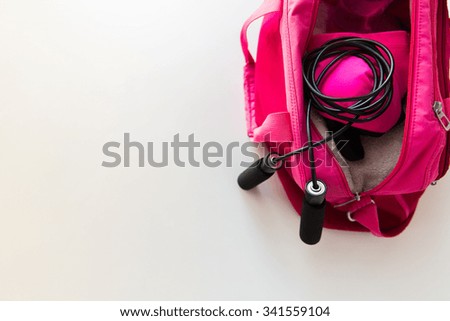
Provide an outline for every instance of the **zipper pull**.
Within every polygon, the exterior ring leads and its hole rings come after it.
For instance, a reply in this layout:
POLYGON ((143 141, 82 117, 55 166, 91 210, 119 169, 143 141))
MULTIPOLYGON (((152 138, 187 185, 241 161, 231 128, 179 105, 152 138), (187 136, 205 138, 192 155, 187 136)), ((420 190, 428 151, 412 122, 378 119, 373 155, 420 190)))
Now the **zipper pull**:
POLYGON ((347 201, 347 202, 335 205, 334 208, 338 208, 343 207, 352 203, 356 201, 361 201, 361 197, 359 193, 356 193, 354 198, 349 201, 347 201))
POLYGON ((450 120, 443 110, 443 105, 441 102, 437 101, 433 103, 433 109, 438 119, 443 127, 447 132, 450 131, 450 120))

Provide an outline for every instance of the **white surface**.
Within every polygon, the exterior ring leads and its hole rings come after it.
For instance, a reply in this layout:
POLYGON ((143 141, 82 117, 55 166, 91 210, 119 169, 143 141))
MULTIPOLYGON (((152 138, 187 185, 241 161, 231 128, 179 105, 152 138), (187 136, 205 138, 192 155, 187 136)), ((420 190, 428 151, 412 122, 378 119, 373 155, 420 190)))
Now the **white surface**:
POLYGON ((245 300, 434 299, 450 299, 450 218, 449 177, 427 192, 410 227, 399 238, 384 240, 365 234, 326 231, 320 246, 308 247, 298 241, 298 217, 288 202, 277 179, 273 179, 255 192, 245 193, 234 182, 241 169, 238 165, 242 157, 236 152, 233 168, 124 168, 108 169, 101 167, 103 144, 111 140, 122 141, 124 132, 130 132, 133 139, 144 141, 170 141, 176 132, 185 138, 193 132, 201 142, 214 140, 224 143, 246 141, 241 78, 242 58, 239 43, 239 31, 244 20, 259 4, 259 0, 179 0, 175 1, 113 0, 44 1, 2 0, 0 6, 0 130, 2 152, 0 158, 0 299, 203 300, 245 300))

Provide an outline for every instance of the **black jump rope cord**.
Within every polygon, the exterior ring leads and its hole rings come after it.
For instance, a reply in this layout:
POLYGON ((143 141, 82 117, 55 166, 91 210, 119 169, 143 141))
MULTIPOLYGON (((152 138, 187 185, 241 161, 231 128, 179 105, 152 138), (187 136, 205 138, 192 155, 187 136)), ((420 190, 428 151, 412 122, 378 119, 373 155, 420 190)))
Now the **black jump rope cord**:
POLYGON ((322 46, 306 54, 303 60, 303 75, 306 106, 306 131, 308 142, 306 146, 283 155, 272 153, 260 159, 242 173, 238 179, 239 186, 246 190, 250 190, 268 179, 281 167, 286 159, 303 153, 308 150, 311 173, 311 181, 306 184, 302 210, 302 216, 300 228, 300 237, 307 244, 317 244, 320 240, 324 223, 326 203, 326 185, 317 178, 314 149, 342 135, 356 123, 362 123, 371 121, 382 115, 391 103, 393 95, 393 84, 394 60, 390 51, 383 45, 373 40, 354 37, 344 37, 327 42, 322 46), (362 59, 372 71, 373 85, 371 92, 362 96, 341 98, 325 96, 319 88, 323 79, 333 67, 347 57, 356 57, 362 59), (312 109, 344 122, 341 128, 319 141, 313 142, 311 126, 312 109), (330 60, 316 78, 319 64, 326 59, 330 60), (350 106, 341 106, 342 102, 350 106))
POLYGON ((305 95, 308 100, 306 111, 306 129, 308 142, 307 146, 271 159, 274 164, 296 155, 308 151, 314 190, 319 188, 316 172, 314 148, 324 144, 338 137, 348 130, 355 123, 362 123, 371 121, 382 115, 391 103, 393 94, 394 59, 390 51, 382 44, 374 40, 352 37, 346 37, 333 40, 318 48, 306 54, 303 60, 303 76, 305 88, 305 95), (320 91, 319 87, 322 81, 331 68, 344 59, 351 56, 364 60, 371 70, 373 78, 373 87, 371 92, 363 96, 339 98, 327 96, 320 91), (311 113, 313 108, 334 118, 348 122, 340 130, 317 142, 313 142, 311 128, 311 113), (320 62, 328 58, 333 58, 324 68, 316 79, 317 68, 320 62), (354 102, 349 107, 340 106, 341 102, 354 102), (389 61, 384 58, 383 53, 388 57, 389 61))

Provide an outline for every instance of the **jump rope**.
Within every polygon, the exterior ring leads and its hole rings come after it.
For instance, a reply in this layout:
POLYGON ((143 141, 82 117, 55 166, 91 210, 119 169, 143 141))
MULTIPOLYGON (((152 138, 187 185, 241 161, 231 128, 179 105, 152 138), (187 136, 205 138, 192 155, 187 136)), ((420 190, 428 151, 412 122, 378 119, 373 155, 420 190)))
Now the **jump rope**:
POLYGON ((250 190, 270 178, 276 171, 282 167, 285 160, 308 151, 311 174, 311 179, 305 187, 305 196, 303 202, 300 230, 300 238, 307 244, 315 244, 320 241, 323 229, 326 205, 326 194, 327 188, 324 182, 317 178, 317 173, 314 149, 340 136, 351 128, 353 124, 369 122, 381 116, 389 106, 392 100, 393 90, 394 57, 387 47, 377 41, 356 37, 342 37, 330 41, 306 54, 303 59, 303 72, 304 90, 306 105, 306 123, 307 145, 283 155, 271 153, 255 162, 238 177, 238 185, 245 190, 250 190), (371 92, 365 95, 350 97, 333 97, 325 95, 319 88, 322 82, 337 64, 349 57, 354 57, 362 59, 372 71, 373 86, 371 92), (332 118, 339 120, 345 124, 342 128, 319 141, 314 142, 312 138, 311 125, 311 116, 313 109, 332 118), (318 65, 325 60, 329 60, 319 73, 318 65))

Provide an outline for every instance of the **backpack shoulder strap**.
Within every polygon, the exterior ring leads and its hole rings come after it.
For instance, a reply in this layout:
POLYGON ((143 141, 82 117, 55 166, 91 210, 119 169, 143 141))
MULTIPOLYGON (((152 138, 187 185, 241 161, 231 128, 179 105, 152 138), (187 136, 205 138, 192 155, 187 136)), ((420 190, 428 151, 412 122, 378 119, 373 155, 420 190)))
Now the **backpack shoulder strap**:
POLYGON ((241 42, 242 48, 245 58, 247 64, 253 64, 255 61, 249 50, 248 45, 247 31, 250 25, 256 20, 267 15, 272 13, 281 12, 282 8, 282 0, 264 0, 263 4, 248 18, 243 27, 241 33, 241 42))

